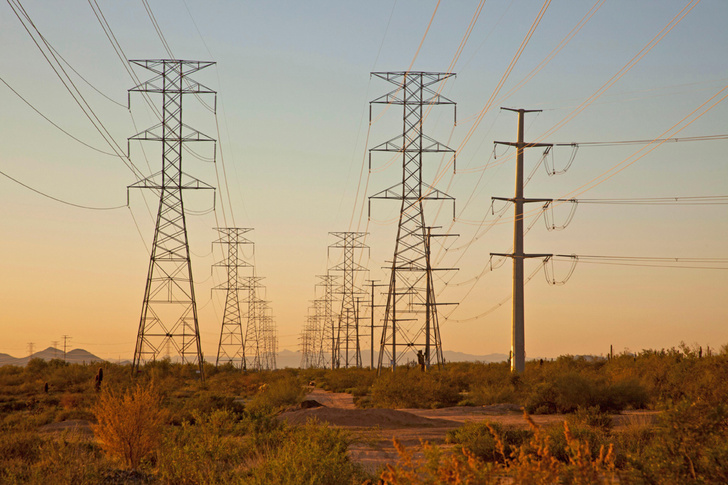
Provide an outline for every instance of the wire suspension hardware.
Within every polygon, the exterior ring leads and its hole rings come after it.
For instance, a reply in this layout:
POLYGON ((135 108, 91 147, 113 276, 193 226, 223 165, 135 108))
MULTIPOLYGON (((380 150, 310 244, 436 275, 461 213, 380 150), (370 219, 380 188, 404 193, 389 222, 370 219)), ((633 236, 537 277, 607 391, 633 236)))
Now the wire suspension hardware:
POLYGON ((173 347, 183 363, 197 364, 201 379, 204 383, 204 371, 189 245, 182 192, 188 189, 215 189, 209 185, 182 172, 182 149, 185 142, 215 140, 184 125, 182 121, 182 100, 184 94, 217 94, 212 90, 188 79, 190 75, 215 63, 168 59, 164 60, 132 60, 131 63, 149 70, 156 74, 155 78, 131 88, 128 92, 157 93, 162 95, 162 123, 128 139, 162 142, 162 171, 127 187, 159 190, 160 199, 139 327, 132 370, 137 373, 141 364, 158 358, 163 349, 173 347))
POLYGON ((375 72, 371 75, 396 85, 395 89, 369 103, 402 105, 403 111, 403 134, 370 149, 370 158, 373 152, 393 152, 402 154, 402 182, 373 195, 368 199, 387 199, 401 201, 401 206, 383 325, 378 363, 378 374, 385 366, 394 370, 399 363, 410 359, 423 362, 427 368, 434 362, 439 366, 444 363, 439 329, 437 305, 435 298, 429 247, 430 232, 425 223, 423 200, 449 200, 454 202, 454 198, 422 182, 422 162, 424 153, 452 153, 454 159, 455 151, 423 133, 423 107, 442 104, 455 106, 455 103, 433 90, 432 86, 456 74, 444 72, 399 71, 395 72, 375 72))
POLYGON ((368 270, 355 262, 355 250, 369 249, 362 240, 369 234, 365 232, 333 232, 329 233, 338 239, 335 243, 329 246, 329 250, 334 249, 341 249, 343 253, 343 262, 329 269, 329 272, 342 272, 342 283, 336 292, 342 298, 335 338, 335 343, 332 359, 336 368, 362 367, 361 349, 359 335, 359 322, 355 295, 363 293, 355 284, 355 276, 357 272, 368 270))
POLYGON ((523 142, 524 134, 524 119, 526 113, 539 112, 541 110, 533 110, 500 108, 518 113, 518 142, 493 142, 499 144, 517 147, 517 155, 515 187, 515 195, 514 199, 492 198, 496 200, 508 200, 514 204, 514 238, 513 253, 508 254, 496 253, 491 253, 491 256, 503 256, 512 258, 513 264, 513 299, 512 322, 512 338, 510 363, 512 372, 523 372, 525 368, 524 283, 524 259, 529 258, 546 258, 552 256, 548 254, 524 254, 523 204, 533 202, 550 203, 553 199, 526 199, 523 194, 524 182, 524 149, 535 147, 549 147, 553 144, 539 143, 527 143, 523 142))
POLYGON ((243 370, 247 369, 245 353, 245 342, 243 337, 242 318, 239 299, 241 290, 247 289, 240 280, 239 273, 240 268, 253 268, 252 264, 240 258, 239 245, 254 243, 243 236, 253 228, 216 228, 219 234, 219 239, 213 242, 227 247, 225 259, 212 266, 225 268, 227 272, 227 281, 214 287, 213 290, 226 290, 226 297, 216 362, 216 366, 230 364, 243 370))

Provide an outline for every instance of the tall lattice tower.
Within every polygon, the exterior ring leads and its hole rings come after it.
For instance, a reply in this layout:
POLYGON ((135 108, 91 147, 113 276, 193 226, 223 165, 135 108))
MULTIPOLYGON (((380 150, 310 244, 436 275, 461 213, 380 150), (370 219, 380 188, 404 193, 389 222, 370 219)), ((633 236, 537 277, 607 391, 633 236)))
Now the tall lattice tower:
POLYGON ((300 338, 301 342, 300 344, 302 355, 300 366, 302 368, 321 368, 319 360, 320 353, 321 333, 320 320, 315 312, 315 303, 307 317, 300 338))
POLYGON ((438 365, 442 362, 439 328, 432 278, 433 269, 430 264, 429 241, 423 205, 424 200, 455 200, 446 194, 424 183, 422 179, 423 153, 455 153, 450 148, 423 133, 424 108, 442 104, 455 106, 454 102, 439 94, 431 87, 455 74, 449 73, 400 71, 396 72, 373 72, 373 76, 388 81, 397 87, 369 104, 384 104, 401 105, 403 109, 403 134, 370 149, 370 155, 375 152, 387 152, 402 153, 402 181, 395 185, 370 197, 370 199, 392 199, 401 201, 400 213, 380 347, 378 370, 388 366, 393 369, 400 363, 410 359, 418 361, 417 351, 424 351, 425 362, 429 366, 433 358, 438 365))
POLYGON ((261 362, 262 368, 266 370, 275 370, 277 366, 278 341, 276 328, 272 312, 267 301, 259 300, 261 310, 259 333, 262 345, 261 362))
POLYGON ((244 237, 244 233, 250 232, 253 228, 217 228, 220 238, 213 242, 227 247, 226 258, 213 266, 225 268, 227 273, 227 281, 213 288, 215 290, 226 290, 226 297, 216 362, 216 366, 229 363, 241 369, 245 367, 245 342, 243 337, 242 320, 240 305, 240 291, 244 289, 239 276, 239 268, 253 268, 251 264, 240 257, 239 249, 241 245, 254 244, 250 240, 244 237))
POLYGON ((184 143, 215 140, 182 123, 182 102, 184 94, 216 94, 214 91, 190 79, 190 74, 215 64, 212 62, 170 60, 132 60, 131 63, 150 70, 157 76, 129 90, 130 92, 157 93, 162 95, 162 119, 161 123, 134 136, 129 139, 162 142, 162 171, 128 187, 154 189, 160 193, 160 199, 133 364, 133 370, 137 372, 141 363, 156 359, 169 343, 179 355, 183 363, 196 363, 199 367, 200 377, 204 379, 198 320, 182 191, 189 189, 211 189, 214 188, 182 172, 182 152, 184 143))
POLYGON ((247 305, 245 338, 246 360, 244 364, 244 369, 260 370, 263 368, 261 358, 263 351, 263 347, 261 339, 260 323, 259 319, 260 315, 260 301, 258 297, 258 293, 261 286, 262 277, 252 276, 242 278, 242 282, 241 287, 248 292, 243 303, 247 305))
POLYGON ((321 363, 321 367, 328 367, 333 369, 335 367, 336 339, 336 330, 338 321, 338 317, 334 312, 334 289, 337 282, 338 276, 330 274, 318 275, 319 281, 316 286, 323 289, 323 295, 315 301, 314 306, 316 314, 321 322, 321 332, 320 355, 319 360, 321 363), (331 357, 327 359, 327 354, 331 357))
POLYGON ((328 247, 332 249, 341 249, 343 253, 343 261, 329 270, 342 273, 342 283, 337 292, 342 296, 342 303, 336 331, 335 347, 332 359, 335 361, 335 367, 362 367, 355 297, 355 293, 360 293, 355 284, 355 276, 357 272, 366 271, 364 267, 354 261, 356 250, 368 249, 362 240, 367 234, 363 232, 333 232, 329 233, 339 240, 328 247))

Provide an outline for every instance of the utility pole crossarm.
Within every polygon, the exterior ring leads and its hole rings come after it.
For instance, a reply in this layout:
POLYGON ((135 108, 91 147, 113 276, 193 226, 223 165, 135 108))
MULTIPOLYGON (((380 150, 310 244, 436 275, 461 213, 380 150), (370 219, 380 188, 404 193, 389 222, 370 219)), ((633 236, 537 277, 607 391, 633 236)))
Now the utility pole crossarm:
POLYGON ((491 252, 490 255, 493 256, 505 257, 516 258, 549 258, 554 256, 553 254, 541 253, 526 254, 522 254, 518 255, 511 253, 497 253, 491 252))
POLYGON ((549 143, 525 143, 513 142, 495 141, 492 143, 497 144, 524 148, 541 147, 553 147, 553 144, 549 143))
POLYGON ((517 199, 513 198, 491 197, 492 200, 506 201, 510 202, 514 202, 518 200, 525 203, 544 202, 553 202, 555 199, 539 198, 523 198, 517 199))

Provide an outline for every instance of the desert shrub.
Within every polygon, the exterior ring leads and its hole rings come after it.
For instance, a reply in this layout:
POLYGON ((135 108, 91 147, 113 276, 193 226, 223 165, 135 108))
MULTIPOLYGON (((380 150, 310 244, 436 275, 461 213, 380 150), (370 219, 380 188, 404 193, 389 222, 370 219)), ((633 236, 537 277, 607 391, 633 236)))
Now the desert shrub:
POLYGON ((396 465, 387 465, 380 478, 380 483, 391 485, 480 484, 486 485, 508 483, 519 485, 561 483, 591 485, 617 483, 612 445, 600 447, 597 454, 593 453, 588 445, 577 437, 566 423, 560 430, 565 442, 565 460, 557 459, 552 453, 551 434, 545 432, 532 421, 528 415, 524 415, 531 429, 530 438, 519 446, 508 456, 501 432, 492 426, 489 430, 494 440, 496 453, 500 456, 498 463, 486 463, 465 447, 456 447, 453 451, 445 452, 426 443, 423 447, 423 457, 419 458, 395 441, 395 445, 400 458, 396 465))
POLYGON ((376 371, 363 368, 339 368, 341 369, 318 370, 316 373, 309 371, 306 375, 317 384, 316 385, 333 392, 350 392, 356 389, 357 395, 362 396, 367 394, 372 384, 376 379, 376 371))
POLYGON ((65 435, 58 437, 42 438, 36 434, 20 433, 7 433, 0 442, 0 454, 2 461, 0 468, 0 484, 30 484, 45 485, 51 480, 55 483, 71 483, 81 485, 101 483, 103 474, 108 468, 103 462, 98 449, 88 442, 67 439, 65 435))
POLYGON ((350 441, 349 435, 343 430, 323 425, 310 421, 304 426, 292 429, 286 441, 253 472, 253 483, 269 485, 294 485, 301 484, 332 485, 359 484, 369 478, 360 465, 353 463, 346 454, 350 441))
POLYGON ((26 373, 35 376, 39 376, 45 373, 49 366, 48 361, 40 358, 31 358, 28 362, 25 368, 26 373))
POLYGON ((533 432, 531 440, 520 447, 512 460, 508 462, 507 469, 515 484, 559 483, 580 484, 614 484, 615 473, 613 448, 611 444, 600 446, 597 453, 592 450, 592 446, 576 433, 572 432, 571 428, 565 421, 562 428, 555 426, 545 430, 536 425, 525 412, 524 416, 533 432), (562 435, 564 446, 552 443, 555 438, 561 440, 562 435), (558 455, 563 448, 563 456, 558 455))
POLYGON ((488 385, 484 386, 473 386, 469 394, 469 399, 476 405, 485 405, 505 403, 518 403, 518 396, 512 385, 488 385))
POLYGON ((446 442, 457 444, 459 448, 466 450, 472 455, 486 462, 504 462, 517 449, 532 436, 532 431, 512 428, 505 428, 497 423, 467 423, 461 427, 447 433, 446 442), (496 439, 498 435, 504 449, 499 449, 499 444, 496 439))
POLYGON ((422 372, 418 369, 411 369, 402 367, 393 372, 384 373, 372 384, 372 403, 373 407, 398 408, 432 408, 448 406, 453 406, 460 401, 460 393, 456 385, 448 379, 447 374, 435 371, 429 372, 422 372))
POLYGON ((609 384, 605 378, 573 372, 568 372, 564 374, 557 374, 552 378, 536 384, 532 387, 525 399, 525 406, 528 411, 536 414, 569 413, 573 412, 580 408, 586 408, 598 406, 602 411, 618 411, 628 408, 644 408, 649 400, 647 393, 643 386, 634 380, 624 380, 609 384))
POLYGON ((254 412, 269 410, 277 410, 301 402, 305 396, 305 392, 298 379, 292 376, 286 376, 266 384, 247 404, 246 408, 254 412))
POLYGON ((605 432, 609 432, 613 426, 613 421, 612 417, 598 406, 590 406, 586 408, 582 407, 577 409, 572 419, 572 422, 596 428, 605 432))
POLYGON ((577 423, 575 420, 567 420, 562 424, 554 425, 543 428, 543 434, 548 437, 548 443, 550 455, 561 462, 568 463, 570 458, 571 451, 570 446, 569 439, 575 439, 579 441, 581 447, 587 450, 591 456, 597 456, 601 448, 608 447, 610 443, 606 434, 600 430, 596 428, 577 423), (569 429, 570 437, 565 433, 565 426, 569 429))
POLYGON ((728 409, 724 404, 714 405, 704 402, 681 401, 668 409, 659 417, 658 425, 653 431, 654 435, 642 448, 632 447, 627 450, 627 460, 632 469, 631 478, 651 483, 728 483, 728 469, 725 465, 728 461, 728 409))
POLYGON ((242 431, 237 415, 227 410, 216 410, 208 414, 194 413, 195 423, 185 422, 180 426, 169 427, 166 431, 156 461, 156 476, 161 483, 178 485, 197 484, 230 483, 244 473, 254 449, 248 441, 241 437, 242 431))
POLYGON ((615 382, 597 390, 596 403, 603 410, 619 411, 630 408, 635 409, 642 409, 646 407, 650 400, 646 389, 635 379, 628 379, 615 382))
POLYGON ((225 410, 242 415, 244 410, 243 404, 235 400, 234 396, 225 396, 203 390, 187 397, 172 399, 167 399, 168 403, 167 407, 170 413, 169 422, 173 424, 178 425, 185 421, 190 422, 194 424, 196 416, 209 414, 218 410, 225 410))
POLYGON ((23 431, 21 432, 5 432, 0 439, 0 455, 5 460, 21 459, 33 462, 38 458, 42 441, 38 433, 29 431, 23 431))
POLYGON ((422 456, 416 456, 412 451, 407 449, 395 439, 394 445, 399 457, 396 465, 388 464, 382 472, 378 483, 385 485, 423 485, 458 484, 497 485, 503 483, 500 469, 496 467, 491 463, 485 463, 474 456, 466 449, 458 449, 453 452, 444 452, 436 446, 427 443, 423 445, 422 456))
POLYGON ((263 409, 261 410, 246 411, 241 423, 245 429, 245 433, 249 435, 254 446, 259 449, 276 449, 287 439, 288 431, 284 422, 276 418, 274 414, 268 410, 263 409))
POLYGON ((161 398, 153 386, 146 386, 138 384, 122 394, 109 390, 103 391, 94 409, 97 422, 92 428, 101 448, 110 456, 117 459, 126 466, 134 470, 138 469, 143 459, 156 449, 161 438, 161 432, 167 413, 161 406, 161 398))

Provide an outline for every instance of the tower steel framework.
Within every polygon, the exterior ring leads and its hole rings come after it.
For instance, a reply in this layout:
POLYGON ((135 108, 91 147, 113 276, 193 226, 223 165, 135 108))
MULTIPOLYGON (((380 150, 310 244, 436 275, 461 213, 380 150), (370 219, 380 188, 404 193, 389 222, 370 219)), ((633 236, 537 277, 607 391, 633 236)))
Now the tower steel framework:
POLYGON ((343 249, 343 262, 329 269, 329 271, 342 272, 342 283, 337 291, 342 297, 342 303, 337 325, 334 351, 332 359, 335 363, 335 367, 361 367, 362 365, 355 294, 360 293, 355 284, 355 274, 367 269, 354 261, 356 250, 369 249, 362 240, 368 233, 362 232, 334 232, 330 233, 339 240, 333 244, 328 249, 343 249))
POLYGON ((369 197, 371 199, 392 199, 401 201, 401 205, 382 333, 378 363, 378 373, 387 365, 393 369, 409 355, 415 358, 417 350, 425 350, 424 358, 428 367, 434 359, 439 366, 442 362, 442 350, 430 259, 429 244, 423 206, 424 200, 446 200, 455 201, 452 197, 424 183, 422 179, 423 155, 427 153, 456 153, 452 149, 423 133, 423 108, 435 105, 456 105, 431 87, 455 75, 455 73, 400 71, 396 72, 375 72, 371 74, 395 85, 395 89, 370 102, 370 121, 372 104, 402 105, 403 111, 403 129, 402 134, 370 149, 370 169, 372 152, 402 153, 402 182, 369 197))
POLYGON ((245 233, 252 231, 252 228, 215 228, 221 237, 213 243, 227 246, 226 257, 223 261, 218 262, 213 266, 227 268, 227 281, 213 288, 215 290, 226 290, 226 297, 216 361, 216 366, 229 363, 242 369, 245 365, 245 342, 243 337, 242 320, 240 305, 240 291, 244 289, 239 276, 239 268, 253 268, 251 264, 240 257, 239 250, 240 245, 253 244, 250 240, 244 237, 245 233))
POLYGON ((338 316, 335 314, 333 305, 334 299, 334 288, 338 279, 338 275, 327 274, 325 275, 318 275, 319 281, 316 286, 323 288, 323 295, 315 301, 315 309, 317 317, 321 320, 321 327, 320 358, 321 366, 325 368, 328 364, 332 370, 335 366, 335 361, 334 356, 336 352, 336 329, 338 320, 338 316), (330 360, 325 359, 327 354, 331 356, 330 360))
POLYGON ((159 60, 133 60, 129 62, 154 72, 155 77, 129 90, 129 99, 132 92, 157 93, 162 95, 162 122, 128 139, 130 140, 157 141, 162 143, 162 171, 128 187, 154 189, 160 193, 160 199, 133 362, 133 371, 138 371, 140 364, 157 358, 164 347, 171 344, 180 356, 183 363, 195 363, 199 366, 200 378, 204 379, 198 320, 182 191, 190 189, 214 189, 209 185, 182 172, 182 150, 185 142, 216 141, 182 123, 182 101, 185 94, 216 94, 214 91, 190 79, 191 74, 215 64, 211 62, 163 59, 159 60))

